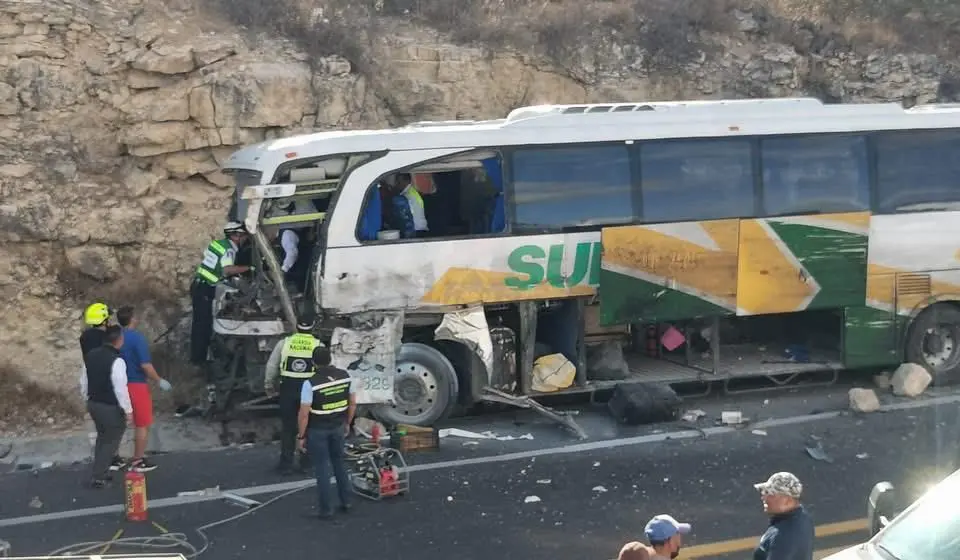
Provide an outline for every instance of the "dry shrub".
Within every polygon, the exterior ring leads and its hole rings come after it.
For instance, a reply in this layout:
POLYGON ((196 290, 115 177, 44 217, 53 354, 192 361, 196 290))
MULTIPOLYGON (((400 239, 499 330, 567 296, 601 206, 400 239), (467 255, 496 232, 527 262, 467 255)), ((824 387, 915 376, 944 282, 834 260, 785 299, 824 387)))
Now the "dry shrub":
POLYGON ((784 22, 811 27, 821 33, 838 33, 846 40, 866 51, 879 48, 888 50, 922 52, 953 57, 960 45, 960 3, 953 0, 751 0, 749 4, 753 9, 765 11, 784 22))
MULTIPOLYGON (((352 10, 352 3, 344 0, 336 0, 329 2, 314 2, 295 0, 273 0, 269 2, 258 0, 207 0, 208 4, 235 24, 255 35, 262 34, 290 39, 311 57, 307 61, 312 64, 317 63, 319 58, 332 55, 342 56, 360 71, 370 68, 362 39, 366 34, 362 9, 352 10)), ((356 0, 356 7, 362 8, 363 0, 356 0)))
POLYGON ((81 309, 94 302, 105 302, 114 310, 126 305, 131 305, 142 311, 146 310, 150 316, 149 320, 151 324, 156 323, 169 324, 182 313, 179 304, 180 294, 165 286, 155 279, 141 274, 124 276, 120 279, 110 282, 103 282, 82 274, 73 269, 65 267, 60 269, 57 280, 63 296, 77 301, 81 309))
POLYGON ((8 434, 27 428, 41 427, 50 428, 74 425, 83 415, 83 410, 78 406, 79 399, 73 398, 68 393, 41 385, 27 376, 23 371, 8 361, 0 361, 0 434, 8 434))

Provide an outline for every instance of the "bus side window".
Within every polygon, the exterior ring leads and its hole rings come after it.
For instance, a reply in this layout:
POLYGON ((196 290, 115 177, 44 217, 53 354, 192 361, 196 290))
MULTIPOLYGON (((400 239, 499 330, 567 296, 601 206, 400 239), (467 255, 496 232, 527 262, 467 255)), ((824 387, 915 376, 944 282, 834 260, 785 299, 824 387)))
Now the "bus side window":
POLYGON ((639 148, 644 222, 664 222, 720 219, 753 215, 754 210, 753 168, 750 141, 741 139, 656 141, 642 143, 639 148))
POLYGON ((629 223, 636 219, 638 213, 634 210, 628 148, 623 144, 575 147, 526 149, 517 150, 512 157, 514 198, 516 222, 513 232, 547 232, 569 227, 629 223))
POLYGON ((870 210, 870 189, 866 137, 859 135, 818 135, 810 136, 765 138, 761 140, 764 215, 771 216, 810 213, 849 212, 870 210))
POLYGON ((960 210, 960 131, 956 130, 880 133, 876 135, 878 212, 885 213, 915 210, 960 210))

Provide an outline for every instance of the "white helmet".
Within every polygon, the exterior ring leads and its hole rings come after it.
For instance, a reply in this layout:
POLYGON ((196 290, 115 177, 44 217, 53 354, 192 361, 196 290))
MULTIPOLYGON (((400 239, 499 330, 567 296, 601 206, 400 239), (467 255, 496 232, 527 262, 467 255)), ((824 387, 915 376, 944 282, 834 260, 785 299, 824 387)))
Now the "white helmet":
POLYGON ((225 226, 223 230, 225 235, 229 235, 235 233, 247 233, 245 225, 239 222, 233 221, 229 221, 225 226))

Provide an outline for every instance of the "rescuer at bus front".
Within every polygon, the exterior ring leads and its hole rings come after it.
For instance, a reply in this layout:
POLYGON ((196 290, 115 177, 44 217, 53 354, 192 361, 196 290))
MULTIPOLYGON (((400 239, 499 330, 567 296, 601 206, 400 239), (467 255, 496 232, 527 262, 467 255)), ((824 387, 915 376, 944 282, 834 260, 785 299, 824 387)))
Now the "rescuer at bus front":
MULTIPOLYGON (((224 278, 251 271, 253 267, 234 264, 238 249, 248 240, 248 233, 244 225, 238 222, 228 222, 224 228, 225 239, 211 241, 204 252, 202 261, 197 267, 191 288, 192 318, 190 341, 190 357, 193 364, 200 366, 206 365, 209 346, 213 331, 213 305, 216 284, 224 278)), ((212 372, 206 370, 208 391, 212 391, 212 372)))
POLYGON ((86 357, 86 366, 81 373, 80 382, 81 395, 86 403, 87 410, 96 427, 97 435, 95 446, 91 486, 95 488, 103 488, 110 478, 109 471, 112 462, 117 456, 119 447, 128 423, 132 422, 133 411, 127 387, 127 375, 126 366, 120 352, 123 342, 123 332, 120 326, 114 325, 106 328, 104 344, 90 351, 86 357))
MULTIPOLYGON (((275 383, 278 376, 280 377, 278 404, 281 419, 280 460, 277 466, 278 473, 284 475, 291 474, 293 470, 295 439, 298 432, 298 415, 301 391, 304 382, 312 377, 316 371, 313 359, 313 351, 323 344, 311 334, 315 324, 314 318, 301 318, 297 325, 297 333, 280 340, 275 346, 269 357, 265 367, 264 390, 269 395, 276 394, 275 383)), ((299 458, 297 470, 304 471, 309 467, 309 455, 298 452, 299 458)))
POLYGON ((350 429, 356 409, 355 387, 348 372, 331 365, 331 351, 322 345, 313 350, 313 359, 316 371, 312 378, 303 382, 301 392, 297 442, 300 449, 307 448, 314 466, 318 492, 318 517, 322 519, 330 518, 333 513, 331 498, 330 470, 332 466, 343 513, 350 509, 349 497, 351 490, 344 460, 345 439, 350 429))

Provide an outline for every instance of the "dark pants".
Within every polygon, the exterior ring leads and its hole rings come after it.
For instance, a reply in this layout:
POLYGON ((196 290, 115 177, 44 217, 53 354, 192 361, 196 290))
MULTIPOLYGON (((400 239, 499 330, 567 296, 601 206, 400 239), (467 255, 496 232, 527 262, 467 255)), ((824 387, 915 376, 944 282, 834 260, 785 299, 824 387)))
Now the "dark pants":
POLYGON ((97 436, 95 446, 92 473, 94 479, 101 480, 106 478, 111 463, 118 453, 119 447, 126 429, 126 416, 123 410, 117 405, 88 401, 87 410, 96 426, 97 436))
POLYGON ((318 494, 318 506, 321 516, 333 513, 331 479, 331 471, 336 480, 338 493, 341 505, 345 507, 349 505, 351 488, 344 460, 345 432, 346 427, 342 422, 328 427, 313 427, 309 429, 306 445, 314 465, 318 494))
MULTIPOLYGON (((279 467, 284 468, 291 467, 293 463, 298 425, 298 416, 300 405, 300 393, 304 380, 285 376, 281 376, 278 394, 278 404, 281 421, 281 433, 280 438, 281 452, 279 467)), ((308 468, 310 463, 306 454, 299 454, 299 468, 304 469, 308 468)))
POLYGON ((190 355, 191 363, 198 365, 206 364, 209 345, 213 332, 213 302, 215 294, 215 287, 195 280, 191 286, 192 318, 190 341, 190 355))

